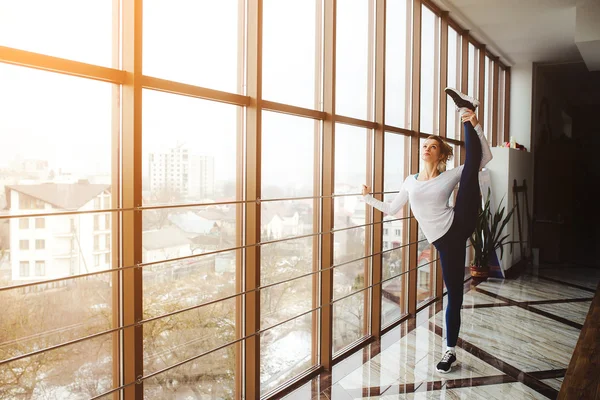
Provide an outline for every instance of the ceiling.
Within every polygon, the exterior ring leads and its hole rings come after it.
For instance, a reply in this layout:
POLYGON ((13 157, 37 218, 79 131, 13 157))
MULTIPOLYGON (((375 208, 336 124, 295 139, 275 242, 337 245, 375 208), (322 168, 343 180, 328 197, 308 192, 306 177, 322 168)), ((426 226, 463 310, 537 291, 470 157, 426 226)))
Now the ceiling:
POLYGON ((470 30, 474 38, 485 44, 507 64, 511 65, 529 62, 554 62, 577 61, 582 59, 575 40, 576 34, 576 11, 578 0, 432 0, 441 8, 450 12, 450 16, 466 29, 470 30))

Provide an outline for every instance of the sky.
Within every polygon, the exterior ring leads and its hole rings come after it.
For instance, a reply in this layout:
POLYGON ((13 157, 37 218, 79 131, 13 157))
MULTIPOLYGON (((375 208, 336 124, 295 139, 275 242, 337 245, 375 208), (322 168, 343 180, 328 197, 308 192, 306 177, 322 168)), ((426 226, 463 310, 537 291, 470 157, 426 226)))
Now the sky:
MULTIPOLYGON (((8 65, 0 63, 0 131, 4 145, 0 149, 0 168, 8 167, 14 158, 48 160, 52 169, 85 174, 110 174, 112 84, 8 65)), ((238 0, 145 0, 143 30, 143 74, 235 93, 243 93, 244 89, 238 80, 238 0)), ((0 0, 0 45, 112 67, 112 0, 0 0)), ((196 154, 211 155, 215 157, 215 180, 235 180, 237 117, 239 107, 144 89, 142 119, 144 176, 148 169, 148 154, 183 145, 196 154)), ((315 108, 316 1, 265 0, 263 38, 263 98, 308 108, 315 108)), ((362 119, 367 119, 368 47, 368 0, 338 1, 336 110, 340 114, 362 119)), ((306 118, 263 112, 263 178, 266 183, 284 186, 309 184, 312 180, 314 123, 306 118)), ((404 0, 390 1, 388 5, 386 111, 387 123, 409 128, 404 115, 406 63, 406 9, 404 0)), ((336 159, 338 182, 360 185, 366 177, 367 135, 372 134, 368 129, 338 125, 336 159)), ((423 10, 423 77, 433 74, 433 13, 423 10)), ((434 115, 425 103, 432 101, 433 79, 422 79, 422 126, 426 128, 434 115)), ((403 151, 386 161, 386 167, 398 174, 404 164, 403 151)))

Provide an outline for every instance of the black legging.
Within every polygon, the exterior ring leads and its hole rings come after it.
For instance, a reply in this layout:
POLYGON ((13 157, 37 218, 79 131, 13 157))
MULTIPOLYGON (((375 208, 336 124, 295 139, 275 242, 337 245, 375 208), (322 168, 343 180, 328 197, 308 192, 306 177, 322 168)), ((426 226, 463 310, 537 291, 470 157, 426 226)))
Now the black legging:
POLYGON ((461 322, 460 313, 463 299, 464 274, 466 250, 466 241, 475 229, 480 201, 478 175, 482 154, 481 143, 477 134, 470 122, 464 122, 466 156, 454 209, 453 223, 447 233, 433 243, 439 252, 442 266, 443 278, 447 288, 448 298, 448 304, 446 312, 447 346, 454 347, 457 341, 461 322))

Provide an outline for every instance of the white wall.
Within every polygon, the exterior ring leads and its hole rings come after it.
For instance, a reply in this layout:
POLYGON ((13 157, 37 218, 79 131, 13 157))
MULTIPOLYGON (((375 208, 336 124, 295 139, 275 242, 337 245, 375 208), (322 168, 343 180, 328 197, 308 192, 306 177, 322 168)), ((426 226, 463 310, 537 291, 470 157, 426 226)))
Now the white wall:
MULTIPOLYGON (((530 215, 533 210, 533 157, 532 153, 513 149, 496 147, 491 149, 494 158, 486 166, 490 174, 493 202, 497 208, 500 202, 504 198, 502 205, 506 207, 505 214, 514 207, 513 195, 513 182, 515 178, 519 186, 523 185, 523 180, 526 179, 528 190, 528 203, 530 215)), ((508 269, 521 260, 520 248, 516 243, 511 254, 510 246, 504 246, 504 256, 501 262, 504 270, 508 269)), ((518 229, 517 214, 515 209, 513 217, 505 229, 504 234, 510 234, 508 241, 519 240, 518 229)), ((519 198, 522 224, 522 239, 527 241, 526 208, 522 197, 519 198)))
POLYGON ((517 142, 523 145, 529 150, 531 150, 531 132, 532 104, 533 82, 533 64, 530 62, 515 65, 511 67, 510 109, 510 118, 509 135, 514 137, 517 142))

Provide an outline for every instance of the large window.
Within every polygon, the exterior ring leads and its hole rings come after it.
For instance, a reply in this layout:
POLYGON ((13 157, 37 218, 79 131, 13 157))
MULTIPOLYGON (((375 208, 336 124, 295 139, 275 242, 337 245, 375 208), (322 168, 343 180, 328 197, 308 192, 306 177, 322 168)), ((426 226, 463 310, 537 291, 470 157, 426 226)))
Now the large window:
POLYGON ((506 98, 505 100, 506 92, 506 71, 503 67, 499 68, 498 87, 498 95, 496 99, 496 105, 498 116, 496 128, 498 144, 502 144, 504 141, 504 135, 506 127, 505 124, 505 120, 506 114, 509 110, 506 110, 506 98))
MULTIPOLYGON (((424 238, 407 204, 393 215, 381 215, 365 204, 361 185, 379 188, 375 196, 387 203, 393 200, 407 176, 418 173, 422 138, 445 130, 456 154, 462 149, 459 121, 449 100, 446 120, 440 118, 441 70, 447 70, 447 86, 459 88, 465 83, 472 96, 485 84, 485 130, 504 135, 508 69, 492 75, 498 59, 489 54, 484 76, 479 76, 480 44, 471 43, 463 55, 461 29, 445 28, 448 16, 426 6, 414 11, 412 0, 387 0, 385 11, 376 1, 274 0, 255 1, 125 0, 80 2, 73 0, 0 1, 0 136, 5 139, 0 146, 0 302, 4 307, 0 325, 0 398, 112 398, 132 399, 276 397, 292 381, 315 368, 333 363, 360 348, 368 337, 397 326, 431 299, 441 297, 435 250, 424 238), (461 82, 463 65, 469 82, 461 82)), ((460 165, 458 153, 447 169, 460 165)))
MULTIPOLYGON (((448 27, 448 60, 447 67, 447 86, 461 91, 462 52, 462 37, 452 27, 448 27)), ((460 139, 461 122, 454 103, 450 98, 448 98, 447 105, 447 115, 446 119, 447 123, 447 137, 451 139, 460 139)))
POLYGON ((261 284, 265 289, 261 291, 261 352, 260 359, 261 393, 266 393, 316 364, 317 354, 312 351, 316 345, 316 311, 309 312, 317 307, 316 275, 310 275, 318 267, 314 255, 318 250, 315 240, 318 228, 315 222, 315 185, 318 181, 319 164, 315 163, 320 139, 320 122, 311 119, 265 111, 262 116, 262 168, 261 241, 267 243, 261 246, 260 274, 261 284), (282 151, 282 149, 295 149, 292 151, 282 151))
POLYGON ((145 75, 239 94, 243 89, 240 74, 243 65, 242 50, 243 43, 240 39, 242 26, 243 8, 238 0, 207 1, 181 0, 175 4, 162 0, 144 0, 143 5, 143 63, 145 75))
POLYGON ((420 131, 435 134, 439 134, 439 62, 440 36, 440 18, 435 15, 429 8, 423 5, 422 8, 421 35, 421 58, 420 97, 421 101, 420 108, 420 131))
MULTIPOLYGON (((4 110, 0 117, 0 131, 3 138, 10 138, 10 145, 3 145, 3 168, 11 167, 14 175, 3 190, 2 201, 10 215, 49 213, 44 219, 13 218, 6 221, 11 242, 0 239, 2 250, 10 249, 11 258, 0 255, 1 268, 11 272, 0 276, 0 296, 5 309, 0 324, 0 331, 11 333, 0 338, 0 361, 13 358, 12 362, 0 365, 0 398, 17 398, 26 394, 35 399, 54 397, 92 397, 112 389, 114 377, 113 335, 105 332, 113 328, 112 274, 103 272, 110 268, 104 263, 95 263, 93 252, 93 224, 94 196, 110 189, 112 170, 112 104, 114 84, 0 63, 0 106, 4 110), (95 334, 96 338, 75 344, 66 343, 95 334), (75 219, 78 230, 69 233, 69 218, 75 219), (30 230, 19 230, 23 220, 29 220, 30 230), (84 279, 77 279, 78 274, 99 272, 84 279), (39 354, 33 353, 52 346, 60 347, 39 354), (65 279, 48 285, 44 279, 65 279), (23 371, 18 379, 9 371, 23 371), (25 290, 11 287, 28 284, 25 290), (68 216, 61 212, 84 212, 68 216), (71 239, 76 245, 70 250, 71 239)), ((111 59, 112 3, 83 5, 77 2, 60 1, 51 7, 45 2, 24 3, 4 2, 0 6, 0 37, 11 40, 0 44, 107 66, 111 59)))
POLYGON ((3 1, 0 5, 0 45, 14 48, 108 67, 112 65, 112 48, 114 29, 114 17, 117 11, 112 1, 98 1, 82 2, 71 0, 61 0, 50 2, 35 0, 29 1, 3 1))
POLYGON ((469 96, 477 98, 478 97, 479 79, 479 49, 475 47, 476 46, 469 42, 468 49, 468 89, 467 93, 469 96))
POLYGON ((374 26, 372 18, 373 13, 370 9, 373 2, 368 0, 337 1, 336 83, 336 106, 335 110, 336 114, 372 121, 374 108, 373 99, 373 59, 372 54, 374 47, 372 31, 374 26))
MULTIPOLYGON (((406 292, 408 280, 408 243, 409 223, 408 204, 395 215, 388 215, 384 217, 383 226, 383 241, 388 244, 383 246, 382 263, 382 306, 381 311, 382 325, 386 326, 400 319, 406 312, 406 292)), ((385 137, 384 170, 384 200, 389 202, 393 200, 408 174, 410 163, 410 138, 402 135, 386 132, 385 137)))
POLYGON ((322 109, 320 94, 320 76, 321 68, 317 51, 320 47, 319 26, 320 22, 317 17, 321 14, 318 1, 286 0, 264 0, 263 5, 263 97, 268 100, 309 108, 322 109))
POLYGON ((483 128, 489 143, 492 143, 493 123, 493 109, 495 105, 495 101, 493 96, 494 74, 494 62, 486 54, 485 62, 484 101, 485 101, 484 108, 484 117, 482 123, 483 128))
POLYGON ((370 246, 366 246, 366 206, 359 195, 362 184, 369 181, 368 172, 372 170, 368 163, 371 151, 369 143, 372 143, 372 131, 366 129, 340 124, 336 124, 335 161, 335 183, 333 251, 334 275, 333 344, 334 352, 341 350, 366 334, 365 324, 368 313, 366 304, 369 292, 365 291, 370 273, 369 259, 364 257, 368 255, 370 246))
POLYGON ((412 1, 402 0, 387 0, 386 5, 386 44, 385 105, 385 124, 409 129, 411 121, 410 115, 411 77, 412 59, 410 19, 412 1))

